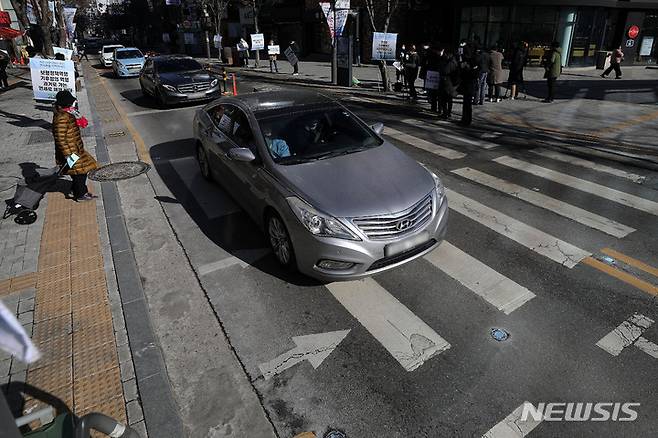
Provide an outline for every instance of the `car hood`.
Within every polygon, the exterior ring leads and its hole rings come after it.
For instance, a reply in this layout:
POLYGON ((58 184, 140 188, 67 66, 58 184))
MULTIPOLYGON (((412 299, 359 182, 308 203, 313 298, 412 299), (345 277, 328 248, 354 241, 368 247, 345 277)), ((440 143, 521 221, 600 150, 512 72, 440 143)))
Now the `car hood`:
POLYGON ((208 82, 212 81, 212 76, 208 72, 201 70, 197 70, 195 71, 178 72, 166 73, 161 73, 158 75, 161 81, 167 84, 174 85, 186 84, 198 82, 208 82))
POLYGON ((382 146, 351 154, 295 165, 277 165, 275 171, 291 190, 297 193, 318 210, 337 217, 358 217, 383 215, 400 212, 410 207, 419 201, 434 188, 434 181, 429 172, 414 160, 386 141, 382 146))
POLYGON ((121 59, 116 59, 117 62, 125 65, 132 64, 144 64, 145 60, 144 58, 125 58, 121 59))

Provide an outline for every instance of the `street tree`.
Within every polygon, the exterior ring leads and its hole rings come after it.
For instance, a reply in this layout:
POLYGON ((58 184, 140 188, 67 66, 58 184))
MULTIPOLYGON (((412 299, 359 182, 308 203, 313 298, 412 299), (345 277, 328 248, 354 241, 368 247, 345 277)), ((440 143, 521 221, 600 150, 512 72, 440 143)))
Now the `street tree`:
MULTIPOLYGON (((389 26, 392 18, 398 10, 399 0, 364 0, 372 30, 375 32, 388 32, 389 26)), ((379 63, 379 69, 383 87, 385 91, 390 91, 390 84, 387 75, 386 62, 382 60, 379 63)))
MULTIPOLYGON (((53 45, 51 31, 53 20, 53 15, 50 9, 48 0, 10 0, 19 21, 25 30, 29 30, 31 28, 27 13, 27 8, 28 2, 32 7, 37 24, 40 30, 40 35, 43 46, 41 51, 46 55, 53 56, 53 45)), ((64 24, 61 19, 58 25, 63 28, 64 24)))
MULTIPOLYGON (((227 9, 232 0, 201 0, 201 4, 204 10, 209 13, 211 21, 215 29, 216 35, 221 35, 221 29, 222 19, 225 17, 227 9)), ((218 57, 221 59, 221 52, 218 57)))

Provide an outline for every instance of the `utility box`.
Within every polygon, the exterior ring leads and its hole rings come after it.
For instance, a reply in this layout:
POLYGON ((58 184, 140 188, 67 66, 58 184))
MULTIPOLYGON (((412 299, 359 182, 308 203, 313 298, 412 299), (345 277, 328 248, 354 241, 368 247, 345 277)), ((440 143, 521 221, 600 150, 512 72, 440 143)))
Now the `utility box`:
POLYGON ((340 86, 344 86, 351 87, 353 84, 352 77, 353 79, 352 68, 353 53, 352 36, 347 37, 338 37, 336 42, 337 46, 337 84, 340 86))

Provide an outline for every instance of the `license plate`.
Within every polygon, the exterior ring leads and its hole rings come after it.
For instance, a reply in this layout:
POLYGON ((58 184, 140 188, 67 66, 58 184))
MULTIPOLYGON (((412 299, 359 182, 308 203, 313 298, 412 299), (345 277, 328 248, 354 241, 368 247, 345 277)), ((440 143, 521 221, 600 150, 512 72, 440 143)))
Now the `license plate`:
POLYGON ((414 236, 404 240, 386 245, 384 249, 384 253, 385 257, 393 256, 404 252, 414 248, 428 241, 430 237, 428 231, 424 231, 414 236))

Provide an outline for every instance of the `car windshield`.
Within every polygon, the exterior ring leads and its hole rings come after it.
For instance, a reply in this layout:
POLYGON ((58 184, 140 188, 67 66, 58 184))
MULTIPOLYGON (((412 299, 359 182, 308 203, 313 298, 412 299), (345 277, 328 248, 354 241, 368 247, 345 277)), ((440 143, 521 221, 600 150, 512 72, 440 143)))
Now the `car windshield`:
POLYGON ((114 52, 114 50, 118 47, 114 46, 110 46, 112 47, 107 47, 103 48, 103 52, 106 53, 110 53, 114 52))
POLYGON ((162 60, 157 63, 157 69, 159 73, 166 73, 182 71, 200 70, 202 67, 197 61, 193 59, 183 58, 176 58, 174 59, 162 60))
POLYGON ((134 49, 136 50, 125 50, 117 51, 116 54, 116 58, 119 59, 124 59, 139 58, 143 57, 142 53, 138 50, 134 49))
POLYGON ((383 141, 373 134, 371 130, 346 109, 339 106, 333 106, 320 109, 307 110, 303 109, 274 114, 270 111, 256 115, 269 152, 275 162, 287 165, 319 160, 352 153, 381 145, 383 141))

